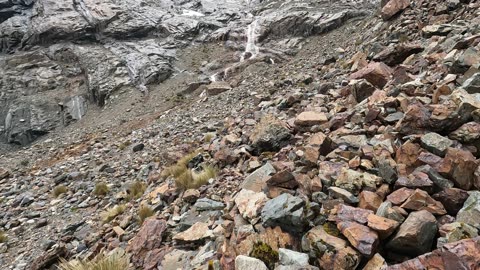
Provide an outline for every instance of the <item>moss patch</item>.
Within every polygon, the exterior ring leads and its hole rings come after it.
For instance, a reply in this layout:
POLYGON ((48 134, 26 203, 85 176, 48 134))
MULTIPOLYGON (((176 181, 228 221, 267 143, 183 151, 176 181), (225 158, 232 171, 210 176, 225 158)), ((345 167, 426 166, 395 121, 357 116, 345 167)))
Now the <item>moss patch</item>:
POLYGON ((256 258, 264 262, 267 267, 271 270, 275 269, 275 263, 279 261, 279 256, 278 252, 272 249, 268 244, 261 242, 256 242, 253 246, 252 250, 248 256, 256 258))

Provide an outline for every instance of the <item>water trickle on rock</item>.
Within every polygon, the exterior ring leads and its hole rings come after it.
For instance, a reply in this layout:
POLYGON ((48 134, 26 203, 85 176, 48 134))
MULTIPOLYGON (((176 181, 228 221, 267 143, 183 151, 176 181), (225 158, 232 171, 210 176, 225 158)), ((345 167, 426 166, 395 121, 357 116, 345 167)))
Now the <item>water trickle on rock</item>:
POLYGON ((247 31, 247 42, 246 46, 245 51, 242 56, 241 59, 242 62, 247 59, 251 59, 256 57, 259 53, 259 48, 256 44, 258 37, 258 33, 257 33, 259 25, 258 22, 258 18, 255 18, 253 22, 248 26, 247 31))

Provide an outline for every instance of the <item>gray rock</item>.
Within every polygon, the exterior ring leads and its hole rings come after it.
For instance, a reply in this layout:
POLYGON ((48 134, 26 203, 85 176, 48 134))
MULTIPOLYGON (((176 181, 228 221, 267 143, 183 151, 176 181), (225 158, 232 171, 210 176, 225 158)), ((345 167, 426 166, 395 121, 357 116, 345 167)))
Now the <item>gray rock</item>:
POLYGON ((438 134, 433 132, 425 134, 421 137, 421 141, 422 147, 431 152, 434 154, 444 157, 448 148, 452 146, 453 142, 449 139, 438 134))
POLYGON ((268 270, 267 265, 266 267, 265 263, 258 259, 242 255, 240 255, 236 257, 235 262, 235 270, 253 269, 258 270, 268 270))
POLYGON ((462 88, 466 90, 469 93, 480 93, 480 73, 476 73, 468 79, 463 83, 462 88))
POLYGON ((415 169, 415 171, 419 171, 427 174, 430 180, 441 190, 448 188, 452 188, 454 185, 454 183, 448 179, 445 178, 429 165, 425 165, 415 169))
POLYGON ((438 229, 435 217, 428 211, 423 210, 411 213, 400 227, 397 232, 388 243, 386 247, 390 250, 404 254, 415 256, 423 254, 431 250, 432 244, 438 229))
POLYGON ((309 264, 309 258, 308 254, 302 253, 287 249, 281 248, 279 248, 279 264, 287 266, 287 265, 308 266, 309 264))
POLYGON ((250 139, 253 147, 257 153, 261 154, 262 152, 273 151, 277 151, 287 144, 292 136, 289 131, 282 122, 274 118, 270 119, 262 119, 257 125, 250 139))
POLYGON ((302 199, 293 196, 287 193, 285 193, 267 202, 262 210, 261 215, 264 227, 271 227, 280 226, 284 230, 290 232, 302 232, 305 228, 304 211, 303 207, 305 203, 302 199))
POLYGON ((480 228, 480 192, 478 191, 472 191, 469 196, 467 200, 466 200, 462 209, 458 212, 457 217, 457 222, 461 222, 466 223, 475 227, 480 228))
POLYGON ((336 187, 329 187, 328 189, 330 193, 330 196, 337 199, 341 199, 347 203, 351 204, 355 204, 359 202, 359 199, 351 193, 348 191, 344 189, 336 187))
POLYGON ((254 191, 257 192, 261 192, 264 187, 266 186, 266 177, 275 173, 277 173, 276 172, 275 168, 271 165, 272 164, 267 162, 267 163, 258 169, 256 170, 248 176, 247 176, 241 185, 241 188, 254 191))
POLYGON ((195 208, 199 211, 206 211, 217 210, 221 210, 225 208, 225 205, 221 202, 216 201, 206 198, 200 198, 202 199, 198 199, 194 205, 195 208))

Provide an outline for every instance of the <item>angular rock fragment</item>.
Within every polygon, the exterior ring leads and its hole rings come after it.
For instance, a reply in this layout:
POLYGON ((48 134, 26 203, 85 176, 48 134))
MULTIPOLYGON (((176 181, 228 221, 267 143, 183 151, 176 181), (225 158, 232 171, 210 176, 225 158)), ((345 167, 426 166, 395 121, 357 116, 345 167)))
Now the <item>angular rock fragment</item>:
POLYGON ((410 6, 410 0, 390 0, 383 6, 381 11, 382 19, 387 20, 388 20, 401 11, 410 6))
POLYGON ((371 62, 364 68, 350 75, 350 79, 366 79, 370 83, 375 86, 379 88, 383 88, 391 78, 392 74, 392 70, 388 66, 383 63, 379 62, 371 62))
POLYGON ((302 239, 302 249, 309 254, 310 258, 317 260, 319 265, 321 265, 323 269, 342 270, 352 270, 356 269, 360 262, 361 258, 360 254, 349 246, 345 240, 339 238, 326 233, 322 226, 318 226, 313 228, 304 235, 302 239))
POLYGON ((435 236, 437 232, 437 222, 434 216, 429 211, 421 210, 423 211, 412 212, 400 227, 398 231, 388 243, 386 247, 390 250, 404 254, 415 256, 423 254, 429 251, 432 245, 435 236))
POLYGON ((261 212, 261 215, 264 227, 271 227, 280 226, 284 230, 290 232, 302 232, 305 227, 305 223, 303 211, 304 211, 303 207, 305 203, 302 199, 293 196, 289 194, 285 193, 267 202, 261 212))
POLYGON ((478 191, 474 191, 472 192, 471 192, 468 198, 465 202, 462 209, 460 209, 457 215, 457 221, 466 223, 475 227, 480 228, 480 192, 478 191))
POLYGON ((347 239, 348 239, 352 246, 356 248, 363 255, 369 257, 375 253, 379 243, 379 241, 377 233, 368 227, 354 222, 347 222, 340 222, 337 224, 338 228, 347 239))
POLYGON ((327 117, 324 113, 311 111, 301 112, 296 118, 295 121, 295 125, 302 126, 310 126, 319 125, 328 121, 327 117))

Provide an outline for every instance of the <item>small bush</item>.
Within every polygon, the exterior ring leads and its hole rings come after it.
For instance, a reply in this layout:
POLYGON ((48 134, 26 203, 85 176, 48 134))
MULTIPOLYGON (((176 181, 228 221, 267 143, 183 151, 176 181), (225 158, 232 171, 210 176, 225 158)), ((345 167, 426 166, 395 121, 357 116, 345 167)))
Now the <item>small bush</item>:
POLYGON ((116 217, 124 212, 126 207, 124 206, 126 205, 117 205, 117 206, 110 208, 102 213, 101 214, 102 221, 105 223, 107 223, 111 221, 116 217))
POLYGON ((138 219, 140 224, 143 224, 144 220, 148 218, 149 217, 153 216, 155 213, 153 209, 147 205, 141 204, 138 211, 138 219))
POLYGON ((129 200, 136 199, 140 198, 144 193, 146 189, 146 184, 140 181, 135 181, 135 182, 131 184, 127 190, 128 198, 129 200))
POLYGON ((68 262, 62 259, 60 265, 57 267, 61 270, 129 270, 129 259, 127 255, 124 251, 116 251, 108 255, 102 253, 98 255, 92 260, 75 260, 68 262))
POLYGON ((52 193, 55 198, 56 198, 62 194, 66 193, 68 190, 66 186, 64 185, 59 185, 54 188, 52 193))
POLYGON ((109 190, 109 189, 106 183, 102 182, 95 184, 95 190, 94 188, 93 194, 97 196, 104 196, 108 194, 109 190))
POLYGON ((5 233, 4 231, 0 231, 0 243, 4 243, 7 242, 8 238, 5 233))

